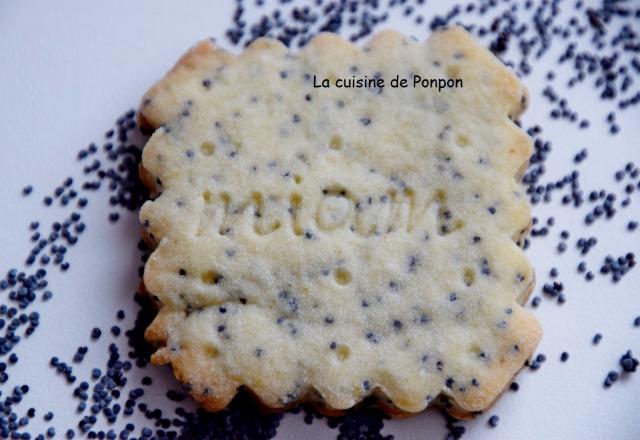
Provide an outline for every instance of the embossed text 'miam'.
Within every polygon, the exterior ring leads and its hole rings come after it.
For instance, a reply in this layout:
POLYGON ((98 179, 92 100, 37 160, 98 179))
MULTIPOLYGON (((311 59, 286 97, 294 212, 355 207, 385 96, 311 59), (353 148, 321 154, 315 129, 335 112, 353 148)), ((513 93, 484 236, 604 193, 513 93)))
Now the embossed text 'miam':
POLYGON ((321 195, 305 198, 301 193, 292 193, 287 196, 277 196, 264 194, 256 191, 248 194, 240 200, 234 200, 227 192, 214 193, 208 190, 203 192, 203 201, 197 232, 200 236, 215 233, 226 235, 232 234, 235 229, 249 227, 258 235, 270 234, 284 227, 291 228, 295 235, 312 239, 317 231, 327 232, 341 230, 347 230, 359 235, 368 236, 387 234, 397 232, 410 232, 418 228, 422 231, 433 230, 442 235, 447 234, 463 226, 462 220, 453 218, 446 205, 446 193, 442 190, 435 190, 427 197, 418 197, 410 187, 402 190, 390 189, 383 194, 356 197, 340 186, 322 190, 321 195))

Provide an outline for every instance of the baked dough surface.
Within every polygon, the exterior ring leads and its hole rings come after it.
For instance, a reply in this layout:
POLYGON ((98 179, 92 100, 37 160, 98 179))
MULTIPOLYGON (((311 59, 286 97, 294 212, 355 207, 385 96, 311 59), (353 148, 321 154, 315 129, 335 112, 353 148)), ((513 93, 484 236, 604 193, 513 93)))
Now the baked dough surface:
POLYGON ((282 408, 304 400, 316 402, 328 411, 349 409, 370 394, 378 395, 390 413, 415 413, 436 402, 460 418, 489 407, 534 350, 542 332, 536 319, 521 306, 533 287, 534 271, 516 242, 528 229, 532 215, 518 182, 532 149, 529 137, 512 122, 526 106, 526 90, 509 70, 460 28, 450 28, 420 44, 392 31, 379 32, 362 50, 331 34, 321 34, 296 54, 275 40, 259 39, 237 57, 223 51, 210 41, 203 41, 186 53, 172 70, 146 94, 141 105, 140 123, 156 130, 143 151, 143 179, 159 197, 144 204, 140 214, 146 240, 155 248, 145 267, 144 283, 159 305, 159 313, 145 335, 159 347, 152 361, 171 364, 177 377, 208 410, 222 410, 242 386, 250 389, 267 407, 282 408), (313 88, 313 79, 380 75, 387 80, 396 75, 463 79, 464 88, 436 90, 431 88, 379 89, 313 88))

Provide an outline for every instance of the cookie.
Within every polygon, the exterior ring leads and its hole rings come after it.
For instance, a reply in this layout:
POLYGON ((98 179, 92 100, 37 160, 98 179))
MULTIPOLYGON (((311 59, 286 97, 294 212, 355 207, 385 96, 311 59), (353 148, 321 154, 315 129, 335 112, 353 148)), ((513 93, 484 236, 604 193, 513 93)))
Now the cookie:
POLYGON ((531 139, 513 122, 526 107, 527 91, 512 73, 459 27, 436 32, 424 44, 392 31, 379 32, 362 50, 333 34, 320 34, 296 54, 275 40, 259 39, 236 57, 206 40, 194 46, 142 99, 139 124, 155 131, 143 151, 142 177, 157 197, 143 206, 140 215, 146 240, 154 249, 145 267, 144 285, 160 307, 145 336, 158 347, 151 361, 171 365, 176 376, 206 409, 215 411, 225 407, 241 387, 248 389, 268 408, 285 408, 301 402, 313 402, 328 413, 349 409, 368 396, 376 396, 389 414, 413 414, 437 403, 457 417, 468 417, 490 406, 533 352, 542 334, 535 316, 522 307, 534 284, 534 271, 517 242, 529 228, 531 217, 527 199, 518 183, 531 152, 531 139), (440 89, 432 87, 335 87, 336 80, 364 76, 389 80, 397 76, 461 80, 462 87, 440 89), (316 82, 326 78, 334 87, 315 87, 316 82))

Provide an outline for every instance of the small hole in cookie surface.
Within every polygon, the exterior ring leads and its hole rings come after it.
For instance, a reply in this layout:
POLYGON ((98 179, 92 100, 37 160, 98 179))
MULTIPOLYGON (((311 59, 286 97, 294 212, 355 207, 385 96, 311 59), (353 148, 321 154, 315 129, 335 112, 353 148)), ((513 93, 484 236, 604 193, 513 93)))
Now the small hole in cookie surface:
POLYGON ((469 145, 470 144, 470 140, 469 139, 466 135, 462 134, 458 134, 456 137, 456 141, 457 145, 461 147, 465 147, 469 145))
POLYGON ((338 150, 342 149, 343 145, 343 141, 340 135, 332 135, 330 139, 330 148, 334 150, 338 150))
POLYGON ((204 272, 201 276, 201 278, 202 282, 208 285, 213 285, 218 284, 221 278, 219 274, 212 270, 204 272))
POLYGON ((474 343, 469 347, 469 351, 475 356, 473 357, 479 356, 483 358, 485 357, 487 357, 482 354, 484 353, 482 349, 478 344, 474 343))
POLYGON ((215 150, 215 146, 212 142, 208 141, 206 141, 201 144, 201 151, 204 155, 209 156, 213 155, 213 154, 215 150))
POLYGON ((445 190, 441 189, 437 189, 435 193, 435 198, 436 202, 441 203, 446 203, 447 199, 447 194, 445 190))
POLYGON ((206 356, 211 357, 209 358, 214 358, 218 357, 219 353, 218 349, 215 345, 211 344, 206 344, 208 345, 205 345, 204 349, 206 356))
POLYGON ((300 225, 298 219, 299 211, 301 207, 302 201, 302 195, 295 193, 290 196, 290 211, 292 218, 292 223, 294 234, 297 236, 302 236, 304 233, 304 229, 300 225))
POLYGON ((335 272, 335 279, 338 284, 342 285, 346 285, 350 283, 352 278, 351 273, 347 270, 343 268, 338 268, 335 272))
POLYGON ((464 283, 468 286, 470 286, 474 283, 475 279, 475 272, 473 269, 469 268, 465 268, 463 276, 464 283))
POLYGON ((350 353, 350 349, 346 346, 345 345, 341 345, 337 347, 336 352, 337 355, 340 360, 345 360, 349 357, 350 353))
POLYGON ((452 65, 448 67, 446 72, 448 77, 454 79, 456 79, 460 77, 460 67, 456 65, 452 65))

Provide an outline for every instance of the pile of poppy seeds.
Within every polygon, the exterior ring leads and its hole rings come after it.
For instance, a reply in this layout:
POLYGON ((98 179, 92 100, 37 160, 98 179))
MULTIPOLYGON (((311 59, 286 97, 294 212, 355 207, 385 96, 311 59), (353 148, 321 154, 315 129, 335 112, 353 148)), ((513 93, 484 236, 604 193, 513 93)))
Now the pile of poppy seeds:
MULTIPOLYGON (((11 385, 11 371, 21 362, 14 349, 23 339, 36 337, 41 315, 32 308, 47 309, 45 303, 55 297, 48 285, 48 272, 72 270, 72 251, 86 229, 82 212, 90 208, 93 193, 109 190, 111 211, 107 220, 116 223, 122 214, 134 215, 149 194, 138 178, 138 167, 145 138, 135 125, 135 112, 131 110, 122 115, 99 143, 89 145, 77 153, 78 174, 65 179, 42 198, 42 207, 60 206, 65 215, 47 227, 35 219, 27 226, 33 250, 0 280, 0 382, 0 438, 22 439, 71 438, 126 439, 254 439, 275 437, 282 415, 262 413, 251 398, 242 391, 227 409, 216 414, 189 410, 180 406, 188 390, 166 392, 166 398, 178 405, 174 414, 165 414, 145 398, 145 389, 153 385, 153 380, 145 375, 138 385, 129 382, 132 370, 145 368, 154 349, 144 341, 143 332, 155 315, 141 296, 135 296, 139 307, 133 328, 120 329, 126 312, 113 310, 113 327, 87 329, 87 344, 77 348, 69 359, 62 355, 42 360, 42 366, 51 368, 53 376, 68 383, 77 402, 77 425, 55 429, 55 409, 45 400, 39 408, 24 408, 19 404, 30 389, 29 384, 11 385), (108 338, 103 364, 90 366, 87 377, 77 372, 92 344, 108 338), (29 422, 38 416, 50 426, 40 433, 29 433, 29 422), (129 420, 134 413, 141 413, 148 421, 144 427, 129 420), (117 342, 125 335, 129 347, 125 351, 117 342)), ((537 68, 553 65, 558 68, 543 72, 547 85, 541 90, 531 91, 532 98, 549 102, 549 118, 564 122, 575 130, 587 130, 596 124, 605 124, 611 136, 617 136, 623 131, 615 114, 631 110, 640 103, 640 5, 634 2, 609 0, 587 7, 581 0, 562 2, 563 9, 571 12, 560 14, 560 1, 482 1, 453 5, 443 16, 429 16, 428 0, 356 0, 298 2, 283 0, 266 5, 263 0, 237 1, 230 27, 223 33, 231 45, 240 49, 260 36, 274 36, 293 49, 302 46, 319 31, 337 32, 354 42, 367 38, 393 17, 429 31, 460 23, 525 80, 537 68), (561 91, 580 86, 593 93, 610 112, 603 121, 589 121, 563 96, 561 91)), ((572 167, 558 180, 545 180, 545 164, 552 154, 552 142, 544 138, 542 126, 523 127, 533 139, 535 149, 523 182, 533 206, 555 202, 559 209, 571 209, 587 226, 610 219, 631 207, 640 191, 640 168, 632 162, 621 162, 617 170, 599 170, 602 188, 587 188, 581 181, 580 164, 590 159, 588 149, 582 148, 575 153, 572 167)), ((604 276, 614 285, 637 265, 634 251, 609 256, 594 266, 586 262, 587 255, 594 246, 606 246, 595 236, 578 236, 567 230, 556 231, 555 217, 534 218, 531 234, 522 244, 526 250, 531 240, 552 235, 557 237, 556 257, 577 253, 574 270, 587 282, 604 276)), ((338 439, 389 439, 394 436, 381 434, 386 416, 370 401, 343 416, 328 419, 328 426, 337 430, 338 439)), ((528 304, 535 309, 545 300, 562 305, 568 300, 558 269, 552 268, 528 304)), ((636 372, 639 363, 631 351, 625 351, 617 361, 618 369, 603 373, 602 388, 612 387, 622 376, 636 372)), ((447 417, 448 439, 461 438, 466 427, 447 417)), ((538 370, 548 359, 541 352, 526 364, 529 370, 538 370)), ((305 406, 290 411, 303 412, 306 424, 323 417, 305 406)), ((639 219, 630 219, 621 233, 638 234, 639 219)), ((35 197, 36 187, 27 184, 22 190, 24 197, 35 197)), ((150 253, 143 242, 138 243, 142 264, 150 253)), ((495 414, 487 418, 488 428, 495 428, 501 419, 495 414)), ((630 316, 630 325, 640 327, 640 316, 630 316)), ((569 361, 568 351, 557 356, 560 363, 569 361)), ((604 336, 595 332, 592 343, 598 345, 604 336)), ((520 386, 515 382, 508 387, 515 392, 520 386)), ((629 242, 638 243, 636 234, 629 242)))

